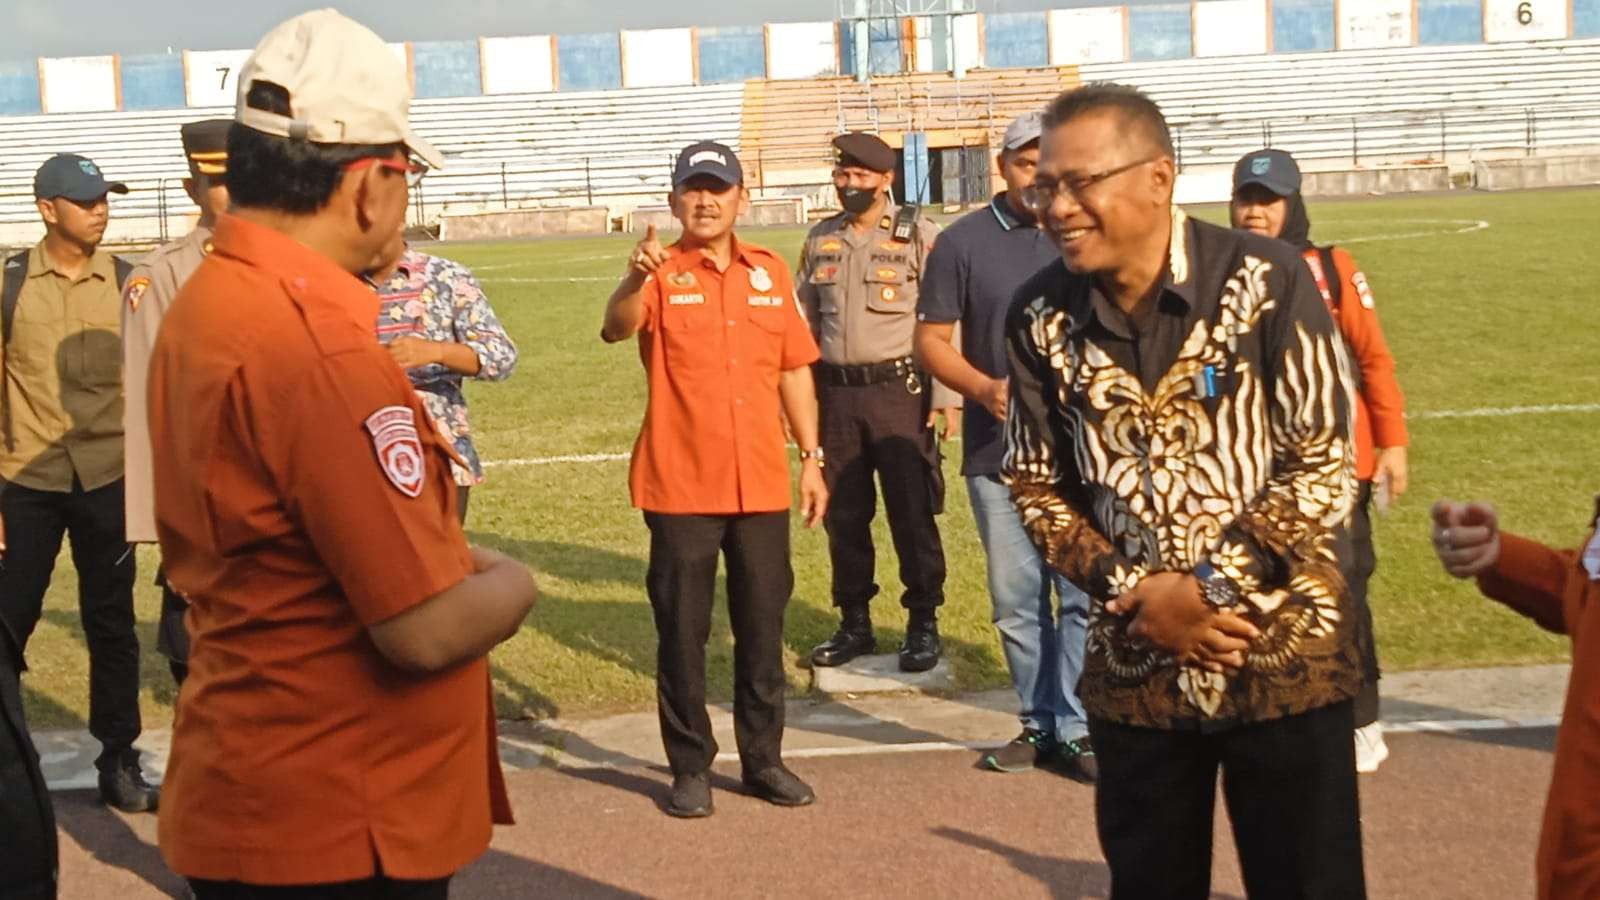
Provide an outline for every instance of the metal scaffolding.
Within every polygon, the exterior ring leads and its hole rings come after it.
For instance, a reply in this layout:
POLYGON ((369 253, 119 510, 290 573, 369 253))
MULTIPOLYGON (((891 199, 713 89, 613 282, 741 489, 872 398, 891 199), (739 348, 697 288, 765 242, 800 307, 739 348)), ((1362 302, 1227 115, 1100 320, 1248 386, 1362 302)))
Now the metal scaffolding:
MULTIPOLYGON (((941 49, 955 78, 961 78, 974 61, 963 57, 967 54, 957 36, 963 20, 976 23, 976 0, 838 0, 838 18, 844 31, 850 36, 854 74, 857 80, 868 81, 873 73, 872 40, 874 34, 887 34, 899 36, 902 22, 908 19, 923 20, 929 24, 927 41, 936 45, 935 56, 941 49)), ((894 71, 903 71, 906 55, 902 52, 900 65, 894 71)))

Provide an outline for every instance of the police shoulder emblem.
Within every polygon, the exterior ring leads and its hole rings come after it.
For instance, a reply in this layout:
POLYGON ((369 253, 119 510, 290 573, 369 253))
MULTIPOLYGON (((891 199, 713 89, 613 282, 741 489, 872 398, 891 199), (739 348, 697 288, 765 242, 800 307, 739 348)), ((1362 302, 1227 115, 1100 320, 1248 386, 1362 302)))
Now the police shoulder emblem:
POLYGON ((137 276, 129 280, 124 291, 124 298, 128 305, 130 310, 136 312, 140 302, 150 286, 150 278, 143 276, 137 276))
POLYGON ((761 292, 770 291, 773 286, 773 282, 769 273, 764 267, 758 266, 751 269, 749 277, 750 286, 755 290, 761 292))
POLYGON ((407 497, 415 498, 420 496, 424 484, 425 468, 422 446, 416 427, 414 410, 406 406, 394 405, 381 408, 369 416, 364 423, 371 436, 381 469, 394 487, 407 497))

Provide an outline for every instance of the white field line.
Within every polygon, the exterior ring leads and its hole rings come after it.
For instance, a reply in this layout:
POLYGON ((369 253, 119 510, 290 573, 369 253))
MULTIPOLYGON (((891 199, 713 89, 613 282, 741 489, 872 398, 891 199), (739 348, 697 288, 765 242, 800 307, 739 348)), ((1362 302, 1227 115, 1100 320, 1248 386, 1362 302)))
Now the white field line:
POLYGON ((1340 245, 1358 243, 1391 241, 1427 237, 1456 235, 1484 230, 1491 227, 1489 221, 1479 220, 1389 220, 1396 223, 1419 224, 1435 224, 1457 226, 1450 228, 1438 228, 1409 232, 1360 236, 1342 239, 1333 242, 1340 245))
MULTIPOLYGON (((1406 418, 1414 420, 1428 420, 1518 416, 1560 413, 1600 413, 1600 403, 1585 404, 1556 404, 1532 406, 1488 407, 1460 410, 1447 410, 1427 411, 1409 414, 1406 418)), ((589 464, 625 461, 631 458, 631 454, 624 452, 610 452, 501 460, 490 460, 483 463, 486 468, 555 465, 560 464, 589 464)), ((953 437, 950 442, 960 442, 960 437, 953 437)))

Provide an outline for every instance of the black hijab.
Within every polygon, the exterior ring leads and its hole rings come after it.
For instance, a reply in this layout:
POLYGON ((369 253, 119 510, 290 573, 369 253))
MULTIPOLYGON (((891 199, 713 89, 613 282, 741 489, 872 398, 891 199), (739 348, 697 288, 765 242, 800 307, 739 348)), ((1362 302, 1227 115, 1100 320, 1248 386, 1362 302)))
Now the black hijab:
POLYGON ((1297 191, 1287 197, 1288 207, 1279 239, 1303 251, 1314 246, 1309 235, 1311 225, 1306 207, 1301 193, 1297 191))

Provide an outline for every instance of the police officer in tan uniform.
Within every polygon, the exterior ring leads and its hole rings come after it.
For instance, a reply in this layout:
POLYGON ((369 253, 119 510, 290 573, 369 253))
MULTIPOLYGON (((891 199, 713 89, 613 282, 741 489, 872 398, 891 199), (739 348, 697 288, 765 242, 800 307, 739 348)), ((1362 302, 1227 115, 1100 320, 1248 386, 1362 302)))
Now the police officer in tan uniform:
MULTIPOLYGON (((154 249, 131 273, 123 292, 122 320, 125 402, 126 530, 130 543, 155 543, 157 539, 153 501, 152 460, 146 400, 146 386, 150 357, 162 319, 181 287, 211 251, 215 217, 228 209, 229 197, 225 182, 229 118, 186 123, 180 130, 190 174, 183 182, 185 191, 201 210, 197 225, 187 236, 154 249)), ((189 641, 182 621, 188 604, 170 588, 159 569, 156 582, 164 591, 157 636, 157 649, 167 658, 175 679, 181 683, 186 675, 189 641)))
POLYGON ((898 662, 903 671, 924 671, 936 665, 941 652, 935 611, 943 602, 945 559, 935 517, 942 511, 944 489, 938 441, 954 428, 960 396, 932 381, 911 357, 918 289, 938 228, 913 206, 897 207, 891 196, 897 154, 877 136, 853 131, 833 139, 838 158, 832 175, 844 211, 814 227, 806 239, 797 280, 799 295, 823 356, 816 368, 826 477, 832 499, 826 517, 832 567, 832 595, 843 619, 837 633, 812 651, 814 665, 835 667, 876 649, 867 604, 878 591, 871 526, 877 504, 874 474, 881 485, 904 590, 900 601, 910 615, 898 662))

